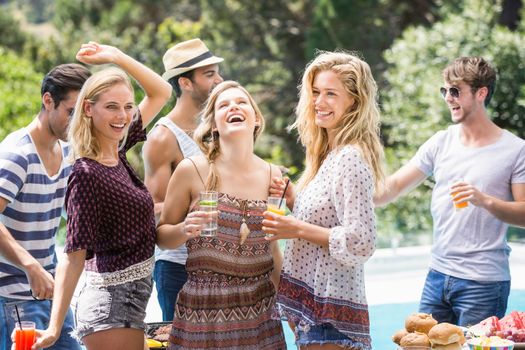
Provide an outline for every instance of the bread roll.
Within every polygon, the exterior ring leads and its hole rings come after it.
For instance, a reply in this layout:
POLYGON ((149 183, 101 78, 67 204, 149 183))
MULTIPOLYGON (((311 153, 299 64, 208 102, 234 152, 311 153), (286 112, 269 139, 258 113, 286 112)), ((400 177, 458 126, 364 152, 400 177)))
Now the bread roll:
POLYGON ((431 328, 437 324, 437 322, 430 314, 422 313, 414 313, 409 316, 405 321, 405 328, 409 333, 414 332, 419 332, 427 334, 431 328))
POLYGON ((465 340, 462 330, 458 327, 452 324, 448 323, 440 323, 431 328, 428 334, 429 339, 433 346, 436 345, 445 345, 454 343, 458 343, 463 344, 465 340))
POLYGON ((423 333, 415 332, 413 333, 409 333, 402 338, 401 337, 400 343, 401 347, 419 346, 424 347, 430 347, 430 342, 428 336, 423 333))
POLYGON ((408 334, 407 330, 406 329, 402 329, 400 330, 399 330, 392 335, 392 341, 397 344, 400 345, 400 342, 403 337, 408 334))
POLYGON ((432 346, 432 350, 461 350, 462 348, 461 344, 459 342, 455 342, 450 344, 445 345, 441 345, 437 344, 432 346))

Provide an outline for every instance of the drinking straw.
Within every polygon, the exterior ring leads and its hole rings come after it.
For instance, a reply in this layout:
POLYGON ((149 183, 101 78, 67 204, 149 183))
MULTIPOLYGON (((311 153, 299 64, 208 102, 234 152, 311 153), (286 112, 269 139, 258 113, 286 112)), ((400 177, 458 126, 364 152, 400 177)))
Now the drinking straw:
POLYGON ((19 326, 22 331, 22 325, 18 309, 17 305, 15 303, 15 310, 17 315, 18 321, 19 326))
POLYGON ((290 180, 291 179, 287 178, 285 186, 279 202, 279 208, 281 208, 282 202, 284 198, 285 194, 286 191, 289 184, 290 180))

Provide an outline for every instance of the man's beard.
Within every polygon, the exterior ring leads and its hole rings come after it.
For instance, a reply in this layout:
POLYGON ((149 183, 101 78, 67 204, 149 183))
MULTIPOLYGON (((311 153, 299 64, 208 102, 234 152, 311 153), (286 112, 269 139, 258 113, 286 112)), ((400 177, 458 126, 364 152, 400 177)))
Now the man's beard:
POLYGON ((198 103, 199 106, 204 107, 204 105, 212 91, 218 84, 213 84, 208 91, 205 92, 204 93, 202 89, 197 89, 192 93, 192 97, 196 103, 198 103))
POLYGON ((209 91, 205 93, 199 90, 192 93, 192 98, 196 103, 198 105, 202 107, 205 103, 209 95, 209 91))

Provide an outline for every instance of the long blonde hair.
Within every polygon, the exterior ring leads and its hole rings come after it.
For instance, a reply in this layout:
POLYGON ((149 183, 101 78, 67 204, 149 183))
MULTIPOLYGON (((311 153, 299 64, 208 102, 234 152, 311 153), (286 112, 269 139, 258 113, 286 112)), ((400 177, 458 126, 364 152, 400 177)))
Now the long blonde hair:
POLYGON ((211 93, 201 114, 201 121, 194 133, 194 139, 206 157, 210 165, 210 170, 207 177, 205 185, 207 190, 218 190, 220 186, 220 179, 215 165, 215 161, 221 153, 219 138, 220 136, 216 130, 215 120, 215 104, 219 96, 226 90, 234 88, 241 90, 246 94, 255 112, 256 119, 260 124, 254 128, 254 142, 263 131, 265 124, 265 120, 256 102, 244 87, 235 81, 224 81, 216 86, 211 93))
POLYGON ((95 103, 99 98, 101 94, 105 92, 110 88, 118 84, 123 84, 127 86, 133 94, 133 88, 129 79, 126 73, 120 69, 112 67, 100 71, 92 75, 84 84, 77 99, 73 116, 68 129, 68 139, 71 148, 70 159, 73 160, 83 157, 91 158, 98 161, 101 157, 101 149, 98 141, 93 132, 93 120, 85 114, 85 103, 95 103))
POLYGON ((369 65, 354 54, 342 51, 334 52, 325 52, 321 51, 314 60, 308 64, 304 73, 300 87, 300 98, 296 110, 297 120, 289 127, 298 129, 300 141, 306 149, 306 167, 299 180, 298 189, 304 188, 316 175, 322 163, 332 149, 336 149, 349 144, 355 145, 361 150, 362 156, 373 172, 375 186, 380 189, 384 178, 383 163, 383 148, 380 141, 380 115, 377 100, 377 86, 373 78, 369 65), (327 130, 316 125, 313 93, 312 89, 314 80, 317 74, 323 71, 331 71, 335 73, 343 84, 347 93, 353 98, 354 103, 342 118, 342 122, 337 126, 332 146, 329 142, 327 130))

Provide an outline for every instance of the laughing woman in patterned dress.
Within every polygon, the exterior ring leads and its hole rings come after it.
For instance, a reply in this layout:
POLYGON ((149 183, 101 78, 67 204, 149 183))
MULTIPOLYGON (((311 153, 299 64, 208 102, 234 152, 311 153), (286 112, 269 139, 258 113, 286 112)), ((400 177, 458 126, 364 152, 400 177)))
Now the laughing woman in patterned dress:
MULTIPOLYGON (((366 300, 363 271, 365 263, 375 251, 376 231, 372 200, 374 189, 384 179, 381 165, 382 149, 379 138, 379 112, 376 100, 377 89, 368 64, 352 54, 341 52, 321 52, 307 67, 303 76, 296 120, 293 126, 298 129, 301 141, 306 148, 306 169, 299 180, 297 197, 290 185, 286 191, 287 202, 293 210, 293 216, 278 216, 266 211, 262 230, 275 236, 269 240, 288 239, 277 302, 280 310, 295 329, 298 346, 302 349, 371 349, 368 308, 366 300)), ((273 195, 280 195, 284 189, 283 179, 273 179, 272 184, 273 195)))
POLYGON ((286 346, 280 321, 272 319, 275 303, 276 286, 281 265, 281 256, 276 242, 269 243, 261 230, 263 217, 272 176, 281 177, 278 167, 271 165, 254 154, 254 142, 263 129, 264 119, 256 103, 245 89, 236 82, 227 81, 215 86, 202 113, 202 122, 193 135, 204 155, 183 160, 176 169, 169 183, 165 202, 157 232, 157 242, 160 247, 172 249, 185 243, 188 250, 187 268, 188 279, 179 294, 176 304, 169 349, 284 350, 286 346), (199 237, 200 233, 208 214, 198 210, 199 191, 214 190, 219 192, 218 209, 218 229, 215 237, 199 237))

